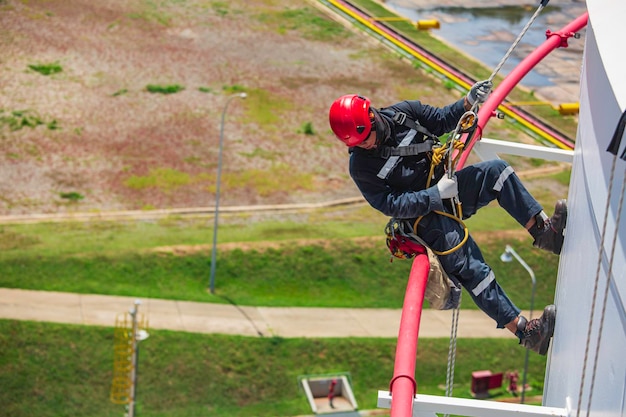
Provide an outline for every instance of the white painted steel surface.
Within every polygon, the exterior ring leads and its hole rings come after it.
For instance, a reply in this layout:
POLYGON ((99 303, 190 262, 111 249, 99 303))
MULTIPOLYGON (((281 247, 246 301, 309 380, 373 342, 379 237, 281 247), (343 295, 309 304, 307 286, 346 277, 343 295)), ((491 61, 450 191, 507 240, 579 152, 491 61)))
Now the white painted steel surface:
MULTIPOLYGON (((471 417, 566 417, 568 412, 566 408, 545 407, 532 405, 522 404, 459 398, 440 396, 417 394, 413 400, 413 417, 435 417, 437 413, 443 413, 471 417)), ((385 408, 391 408, 391 393, 388 391, 378 391, 378 407, 385 408)))
MULTIPOLYGON (((620 221, 617 225, 620 194, 625 178, 626 162, 606 151, 621 115, 626 107, 626 61, 621 30, 626 20, 626 2, 622 0, 587 0, 589 19, 581 80, 579 125, 569 192, 569 212, 567 236, 561 257, 556 294, 557 315, 556 328, 547 370, 544 393, 544 404, 556 407, 572 406, 569 416, 626 417, 626 316, 624 304, 626 297, 626 220, 623 206, 620 221), (599 282, 587 354, 586 349, 596 276, 599 282), (601 322, 607 278, 610 275, 604 323, 601 322), (613 183, 610 179, 614 160, 616 162, 613 183), (603 240, 601 232, 606 218, 606 232, 603 240), (597 369, 594 376, 594 363, 597 354, 597 369), (611 193, 608 212, 605 206, 611 193), (614 253, 613 266, 609 264, 614 253), (597 274, 599 257, 601 265, 597 274)), ((618 155, 625 151, 626 139, 622 139, 618 155)))
POLYGON ((498 159, 500 154, 514 155, 549 160, 572 163, 573 157, 573 151, 554 148, 538 145, 533 145, 486 138, 481 138, 481 140, 476 142, 472 149, 479 157, 482 160, 498 159))

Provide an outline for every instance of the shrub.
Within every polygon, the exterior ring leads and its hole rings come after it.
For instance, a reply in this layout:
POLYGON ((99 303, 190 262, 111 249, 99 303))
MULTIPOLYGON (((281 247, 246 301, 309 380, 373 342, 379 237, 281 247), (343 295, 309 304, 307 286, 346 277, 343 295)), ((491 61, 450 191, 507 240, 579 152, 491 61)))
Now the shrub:
POLYGON ((84 196, 77 192, 65 192, 67 193, 62 192, 61 194, 60 192, 60 197, 71 201, 74 202, 84 199, 84 196))
POLYGON ((16 110, 5 114, 3 110, 0 109, 0 126, 4 125, 8 126, 11 131, 15 131, 20 130, 25 127, 29 127, 34 128, 44 123, 39 116, 31 114, 28 110, 16 110))
POLYGON ((123 89, 119 90, 112 94, 113 97, 119 96, 127 93, 129 91, 126 89, 123 89))
POLYGON ((164 86, 158 85, 149 84, 148 86, 147 84, 146 90, 151 93, 169 94, 173 94, 181 91, 185 89, 184 87, 177 84, 164 86))
POLYGON ((314 129, 313 128, 312 122, 305 122, 302 126, 300 131, 306 135, 314 135, 315 133, 314 129))
POLYGON ((445 80, 443 84, 444 88, 448 89, 446 90, 451 90, 455 88, 456 86, 456 85, 453 81, 449 80, 445 80))
POLYGON ((56 61, 55 63, 45 64, 31 64, 27 66, 34 71, 46 76, 62 72, 62 68, 56 61))

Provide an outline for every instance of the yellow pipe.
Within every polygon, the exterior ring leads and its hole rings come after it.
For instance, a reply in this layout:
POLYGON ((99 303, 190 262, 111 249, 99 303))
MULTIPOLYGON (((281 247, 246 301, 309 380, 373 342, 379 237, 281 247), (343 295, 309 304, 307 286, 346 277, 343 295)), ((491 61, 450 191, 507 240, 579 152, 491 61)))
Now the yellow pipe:
POLYGON ((533 124, 522 118, 520 118, 513 112, 507 108, 503 106, 499 106, 498 109, 503 113, 514 119, 531 131, 537 134, 551 143, 557 146, 558 148, 566 150, 571 150, 571 148, 539 128, 533 124))
POLYGON ((509 102, 508 105, 519 106, 532 106, 549 105, 553 107, 553 109, 557 111, 563 115, 569 115, 578 114, 579 110, 579 103, 563 103, 558 106, 553 106, 550 102, 542 101, 529 101, 527 102, 509 102))
POLYGON ((553 105, 549 102, 545 101, 522 101, 518 102, 511 102, 507 103, 510 105, 517 106, 530 106, 549 105, 553 105))
POLYGON ((440 25, 439 21, 435 19, 430 19, 432 20, 420 20, 416 22, 416 27, 418 30, 439 29, 440 25))
POLYGON ((370 19, 373 21, 406 21, 411 22, 411 20, 407 18, 397 17, 371 17, 370 19))
POLYGON ((571 115, 578 114, 579 112, 579 103, 561 103, 557 109, 561 115, 571 115))
POLYGON ((452 80, 456 83, 467 89, 471 87, 469 84, 464 81, 437 64, 429 60, 424 56, 418 53, 396 39, 379 30, 376 26, 366 19, 354 14, 348 9, 334 0, 329 0, 329 3, 358 21, 365 26, 384 37, 392 43, 401 49, 424 62, 427 62, 431 67, 452 80))
POLYGON ((412 22, 409 18, 386 16, 388 17, 370 17, 369 20, 374 21, 380 21, 384 22, 389 21, 405 21, 414 24, 418 30, 439 29, 440 25, 439 21, 435 19, 425 20, 421 20, 414 22, 412 22))

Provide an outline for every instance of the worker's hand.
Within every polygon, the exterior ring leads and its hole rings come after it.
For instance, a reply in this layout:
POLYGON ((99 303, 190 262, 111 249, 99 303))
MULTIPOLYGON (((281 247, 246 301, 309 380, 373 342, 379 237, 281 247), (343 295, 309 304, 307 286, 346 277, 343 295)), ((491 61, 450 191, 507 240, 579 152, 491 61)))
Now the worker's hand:
POLYGON ((445 175, 437 184, 436 186, 438 190, 441 199, 449 199, 454 197, 458 195, 458 187, 457 183, 456 176, 449 178, 445 175))
POLYGON ((484 103, 487 99, 490 93, 493 86, 493 82, 487 80, 477 82, 473 85, 467 95, 467 100, 470 105, 474 105, 474 103, 480 104, 484 103))

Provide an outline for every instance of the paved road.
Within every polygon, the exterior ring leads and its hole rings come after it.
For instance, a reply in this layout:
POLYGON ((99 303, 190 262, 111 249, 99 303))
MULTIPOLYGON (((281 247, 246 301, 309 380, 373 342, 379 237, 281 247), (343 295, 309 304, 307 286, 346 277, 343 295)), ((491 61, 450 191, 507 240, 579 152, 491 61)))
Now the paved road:
MULTIPOLYGON (((289 308, 255 307, 154 299, 137 299, 128 297, 93 295, 0 288, 0 318, 9 319, 105 326, 113 326, 118 315, 128 312, 139 301, 138 311, 148 320, 150 329, 165 329, 198 333, 213 333, 252 336, 263 336, 324 338, 349 337, 372 337, 397 338, 402 310, 384 309, 322 308, 289 308)), ((458 337, 465 338, 485 338, 508 337, 515 340, 508 331, 496 329, 494 322, 478 310, 461 310, 458 337)), ((420 337, 435 337, 448 338, 450 334, 451 312, 426 309, 423 313, 420 328, 420 337)))

